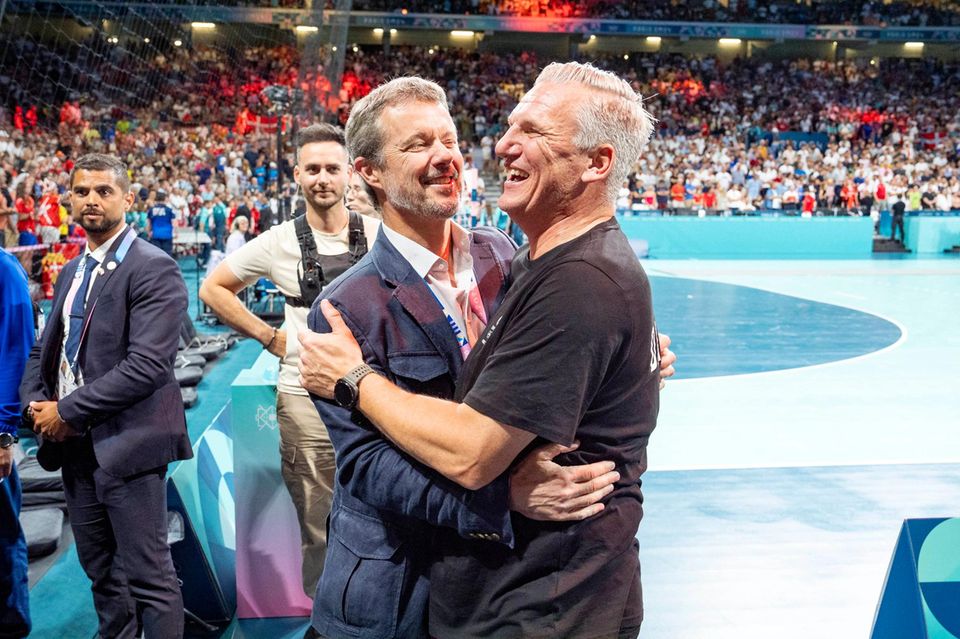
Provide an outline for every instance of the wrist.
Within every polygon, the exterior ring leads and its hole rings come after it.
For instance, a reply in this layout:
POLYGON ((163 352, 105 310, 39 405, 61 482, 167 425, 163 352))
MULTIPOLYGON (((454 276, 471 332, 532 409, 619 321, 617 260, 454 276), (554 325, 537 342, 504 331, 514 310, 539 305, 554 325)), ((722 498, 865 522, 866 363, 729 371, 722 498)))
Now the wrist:
POLYGON ((334 398, 340 406, 351 410, 357 407, 360 399, 360 385, 369 377, 373 377, 375 372, 370 366, 364 363, 353 368, 336 382, 334 390, 334 398))
POLYGON ((0 432, 0 451, 4 451, 11 448, 15 444, 19 441, 17 434, 4 431, 5 432, 0 432))
POLYGON ((269 351, 276 342, 277 337, 278 333, 278 328, 272 328, 272 332, 267 341, 265 342, 261 340, 261 343, 265 349, 269 351))

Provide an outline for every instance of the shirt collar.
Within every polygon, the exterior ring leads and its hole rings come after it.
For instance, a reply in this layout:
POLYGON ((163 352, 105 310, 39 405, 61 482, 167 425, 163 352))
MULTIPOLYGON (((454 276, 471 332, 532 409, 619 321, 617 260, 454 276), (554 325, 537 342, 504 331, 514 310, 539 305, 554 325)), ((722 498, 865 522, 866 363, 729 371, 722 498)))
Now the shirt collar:
MULTIPOLYGON (((423 246, 392 229, 384 223, 381 228, 390 242, 408 262, 421 279, 427 276, 437 262, 442 260, 442 258, 423 246)), ((470 238, 468 233, 456 223, 450 221, 453 244, 453 252, 462 255, 469 255, 470 238)), ((456 254, 453 258, 456 262, 456 254)))
POLYGON ((106 240, 96 249, 91 251, 89 243, 85 244, 84 257, 91 256, 100 264, 103 263, 110 248, 114 242, 127 228, 126 222, 121 222, 119 229, 115 234, 106 240))

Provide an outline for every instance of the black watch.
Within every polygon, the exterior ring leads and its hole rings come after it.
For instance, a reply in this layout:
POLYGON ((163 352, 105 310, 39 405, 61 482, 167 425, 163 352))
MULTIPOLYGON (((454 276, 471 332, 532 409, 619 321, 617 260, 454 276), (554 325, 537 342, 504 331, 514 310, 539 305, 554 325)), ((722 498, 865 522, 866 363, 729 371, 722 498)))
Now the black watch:
POLYGON ((8 449, 19 441, 19 437, 16 435, 4 432, 5 433, 0 433, 0 449, 8 449))
POLYGON ((351 410, 355 408, 359 400, 359 383, 364 376, 375 372, 368 364, 361 364, 350 371, 336 382, 334 390, 334 397, 336 401, 340 406, 351 410))

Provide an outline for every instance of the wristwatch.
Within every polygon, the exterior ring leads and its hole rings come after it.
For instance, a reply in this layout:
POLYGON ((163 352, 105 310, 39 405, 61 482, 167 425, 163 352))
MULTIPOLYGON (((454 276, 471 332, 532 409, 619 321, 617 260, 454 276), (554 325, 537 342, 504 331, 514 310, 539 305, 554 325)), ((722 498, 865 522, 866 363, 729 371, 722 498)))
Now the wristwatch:
POLYGON ((16 435, 4 432, 5 433, 0 433, 0 449, 8 449, 19 441, 19 437, 16 435))
POLYGON ((359 400, 359 383, 364 376, 375 372, 368 364, 360 364, 345 375, 336 382, 334 390, 334 397, 336 401, 340 406, 351 410, 355 408, 359 400))

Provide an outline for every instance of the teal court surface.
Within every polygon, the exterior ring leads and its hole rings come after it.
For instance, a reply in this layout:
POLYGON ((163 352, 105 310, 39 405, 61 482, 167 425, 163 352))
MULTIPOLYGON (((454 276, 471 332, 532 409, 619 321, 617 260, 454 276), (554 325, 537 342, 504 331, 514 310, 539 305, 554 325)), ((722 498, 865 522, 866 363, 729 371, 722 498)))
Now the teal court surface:
MULTIPOLYGON (((960 516, 960 259, 787 260, 645 260, 644 266, 652 280, 659 328, 673 338, 673 349, 679 356, 678 373, 662 393, 660 420, 649 447, 650 471, 644 476, 645 514, 639 533, 646 616, 641 634, 644 639, 868 637, 888 567, 904 518, 960 516)), ((33 587, 34 638, 89 638, 96 633, 89 596, 73 552, 67 549, 33 587)), ((201 403, 187 414, 192 435, 201 432, 229 400, 229 382, 260 353, 257 344, 242 342, 200 383, 201 403)), ((301 637, 307 619, 235 620, 220 637, 301 637)))

